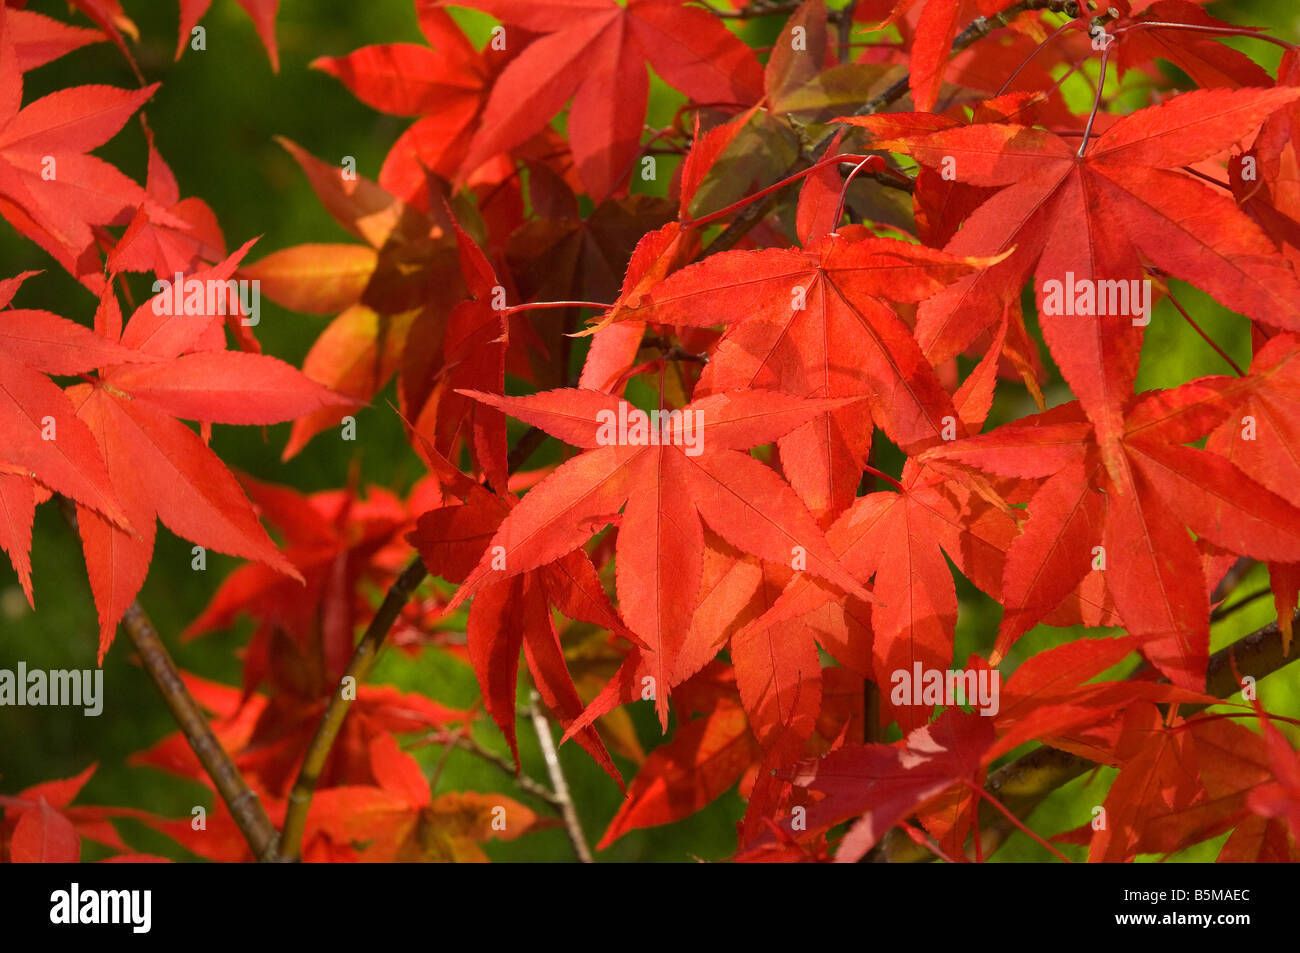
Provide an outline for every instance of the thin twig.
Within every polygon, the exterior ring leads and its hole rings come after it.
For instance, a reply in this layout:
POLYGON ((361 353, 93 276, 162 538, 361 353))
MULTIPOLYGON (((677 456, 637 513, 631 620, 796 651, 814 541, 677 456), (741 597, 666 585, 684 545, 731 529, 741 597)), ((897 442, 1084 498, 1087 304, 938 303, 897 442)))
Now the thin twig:
MULTIPOLYGON (((284 827, 281 834, 279 852, 283 859, 299 858, 307 817, 315 788, 350 707, 351 699, 345 698, 342 683, 331 695, 322 718, 310 743, 289 797, 284 827)), ((421 558, 416 557, 392 585, 355 650, 342 682, 351 677, 354 689, 369 675, 383 642, 406 602, 427 575, 427 569, 421 558)))
POLYGON ((1266 587, 1249 594, 1232 604, 1220 606, 1211 613, 1211 622, 1216 622, 1226 618, 1260 599, 1272 594, 1271 588, 1266 587))
POLYGON ((548 719, 541 709, 539 694, 534 690, 530 697, 530 712, 558 805, 568 835, 580 863, 592 863, 593 859, 580 823, 555 746, 548 719))
MULTIPOLYGON (((408 746, 412 748, 433 745, 444 745, 448 751, 458 748, 479 758, 495 767, 515 781, 520 789, 558 810, 559 801, 551 790, 528 775, 518 772, 514 763, 503 756, 484 748, 465 730, 432 732, 408 746)), ((431 784, 431 789, 438 776, 436 771, 431 784)))
POLYGON ((548 788, 528 775, 517 771, 513 763, 504 757, 480 746, 472 737, 461 735, 454 741, 455 746, 464 750, 495 766, 514 779, 517 785, 525 792, 544 801, 557 810, 562 806, 559 798, 548 788))

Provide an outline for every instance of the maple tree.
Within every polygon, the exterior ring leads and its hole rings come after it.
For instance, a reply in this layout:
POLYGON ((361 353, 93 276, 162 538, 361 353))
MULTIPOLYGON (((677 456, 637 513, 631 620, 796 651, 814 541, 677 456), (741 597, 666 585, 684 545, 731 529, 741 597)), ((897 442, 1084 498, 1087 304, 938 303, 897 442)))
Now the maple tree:
MULTIPOLYGON (((142 802, 118 807, 74 803, 101 764, 0 795, 0 861, 164 860, 123 835, 136 824, 166 835, 175 855, 222 861, 488 861, 509 843, 551 837, 575 858, 641 856, 645 830, 703 815, 725 827, 715 859, 748 862, 988 861, 1009 841, 1033 860, 1300 861, 1300 696, 1290 675, 1300 576, 1300 46, 1257 25, 1226 22, 1194 0, 715 0, 413 0, 411 35, 350 50, 309 50, 311 76, 393 119, 373 176, 279 136, 278 146, 349 242, 323 235, 275 249, 246 234, 227 247, 223 211, 187 191, 145 115, 169 85, 147 80, 146 40, 118 0, 71 0, 60 15, 8 0, 0 5, 0 212, 17 239, 74 282, 81 311, 42 307, 39 272, 0 273, 0 541, 27 606, 49 598, 32 566, 37 507, 59 509, 82 554, 60 589, 87 592, 97 620, 93 667, 133 651, 178 725, 129 759, 205 787, 204 824, 142 802), (158 633, 142 605, 142 586, 159 571, 160 521, 205 569, 208 550, 238 560, 180 633, 158 633), (330 440, 344 444, 349 474, 313 491, 278 471, 236 467, 219 434, 284 423, 281 467, 321 460, 330 440), (32 77, 100 42, 138 82, 133 89, 86 81, 32 97, 32 77), (167 641, 229 642, 242 630, 234 680, 178 669, 167 641), (318 334, 294 324, 300 367, 259 340, 262 293, 274 310, 327 318, 318 334), (376 482, 366 432, 382 418, 401 430, 401 469, 376 482), (140 169, 94 154, 119 136, 137 142, 140 169)), ((208 0, 179 0, 178 71, 206 52, 208 0)), ((238 0, 280 77, 276 0, 238 0)), ((50 702, 0 669, 0 706, 50 702)))

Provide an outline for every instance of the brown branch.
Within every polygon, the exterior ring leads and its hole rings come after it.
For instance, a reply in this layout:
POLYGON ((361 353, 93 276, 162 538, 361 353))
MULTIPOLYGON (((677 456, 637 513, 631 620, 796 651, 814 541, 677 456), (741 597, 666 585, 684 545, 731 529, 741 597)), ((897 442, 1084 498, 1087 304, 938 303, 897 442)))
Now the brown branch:
MULTIPOLYGON (((282 859, 293 860, 300 856, 306 821, 315 788, 350 707, 350 699, 345 698, 342 683, 331 695, 322 718, 310 743, 289 797, 285 821, 279 841, 279 853, 282 859)), ((356 647, 343 679, 351 678, 353 690, 370 674, 382 644, 405 604, 428 573, 422 558, 416 557, 391 586, 362 638, 356 647)))
MULTIPOLYGON (((989 776, 986 789, 1020 819, 1026 817, 1055 790, 1099 766, 1093 762, 1070 753, 1044 745, 995 771, 989 776)), ((1276 621, 1235 642, 1211 656, 1207 669, 1207 692, 1221 699, 1241 689, 1236 673, 1260 679, 1294 661, 1296 656, 1284 655, 1280 627, 1276 621)), ((867 858, 879 862, 920 862, 934 859, 934 855, 897 828, 890 831, 867 858)), ((986 856, 1002 844, 1014 829, 1012 824, 985 805, 981 815, 981 840, 986 856)), ((1183 706, 1182 711, 1193 713, 1204 706, 1183 706)), ((1296 613, 1295 621, 1300 624, 1300 613, 1296 613)))
MULTIPOLYGON (((137 601, 133 601, 121 620, 147 672, 159 691, 199 762, 226 804, 233 819, 256 857, 261 861, 277 860, 277 833, 262 804, 214 733, 204 713, 189 691, 151 620, 137 601)), ((63 516, 73 530, 79 533, 75 504, 66 497, 58 496, 58 502, 63 516)))
MULTIPOLYGON (((538 449, 548 436, 544 431, 536 427, 530 427, 520 438, 514 447, 509 451, 507 463, 507 473, 515 473, 528 458, 538 449)), ((501 487, 499 492, 503 494, 507 491, 505 487, 501 487)))
POLYGON ((539 703, 540 695, 534 689, 530 697, 530 714, 539 742, 565 828, 579 862, 592 863, 593 859, 578 817, 556 749, 549 722, 539 703))
POLYGON ((143 663, 196 756, 226 804, 233 819, 259 861, 277 861, 277 832, 256 794, 248 785, 229 755, 216 737, 206 717, 188 690, 166 648, 149 618, 137 601, 127 608, 122 622, 143 663))
POLYGON ((854 15, 858 4, 858 0, 851 0, 839 11, 838 20, 838 59, 841 64, 849 61, 851 54, 851 41, 854 15))

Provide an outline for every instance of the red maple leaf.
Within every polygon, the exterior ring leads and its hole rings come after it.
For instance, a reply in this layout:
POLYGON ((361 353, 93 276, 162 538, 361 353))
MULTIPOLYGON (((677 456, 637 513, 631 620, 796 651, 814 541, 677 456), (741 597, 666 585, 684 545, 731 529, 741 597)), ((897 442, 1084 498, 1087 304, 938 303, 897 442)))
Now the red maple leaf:
POLYGON ((562 465, 529 492, 496 531, 486 552, 457 594, 452 607, 487 585, 547 564, 575 550, 626 506, 618 525, 617 586, 623 618, 649 649, 660 721, 666 721, 668 691, 708 660, 680 658, 698 598, 702 569, 703 519, 731 545, 777 563, 799 565, 860 597, 870 598, 856 579, 839 565, 819 528, 785 482, 742 450, 775 440, 815 415, 844 405, 852 400, 801 400, 773 391, 715 395, 695 401, 676 414, 681 434, 676 443, 620 443, 616 429, 626 426, 632 406, 609 394, 579 390, 557 390, 530 397, 504 398, 475 393, 475 397, 588 452, 562 465))
POLYGON ((648 94, 647 62, 670 84, 699 102, 747 105, 763 95, 762 70, 752 52, 711 14, 677 0, 632 0, 625 8, 611 0, 469 0, 456 4, 482 10, 505 21, 504 43, 511 43, 511 26, 543 36, 529 43, 498 76, 463 165, 468 169, 525 141, 544 127, 572 96, 568 132, 580 176, 593 200, 604 200, 628 178, 640 146, 648 94))

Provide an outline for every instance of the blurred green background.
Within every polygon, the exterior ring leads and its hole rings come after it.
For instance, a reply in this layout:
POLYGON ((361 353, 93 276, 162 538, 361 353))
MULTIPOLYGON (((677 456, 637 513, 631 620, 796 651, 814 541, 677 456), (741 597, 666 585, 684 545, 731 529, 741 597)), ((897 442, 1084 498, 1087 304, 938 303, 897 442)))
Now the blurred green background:
MULTIPOLYGON (((172 0, 125 0, 124 6, 141 30, 136 55, 146 78, 163 84, 147 107, 148 120, 185 196, 199 196, 216 211, 229 247, 261 235, 250 260, 299 243, 349 240, 322 208, 295 164, 271 137, 285 135, 327 162, 352 154, 362 175, 376 177, 385 153, 410 121, 380 114, 361 104, 336 79, 307 67, 313 59, 380 42, 422 42, 410 0, 283 0, 277 26, 282 69, 274 75, 249 20, 232 0, 217 0, 206 17, 207 49, 174 61, 178 10, 172 0)), ((207 789, 154 770, 127 766, 126 759, 175 729, 159 695, 132 659, 128 640, 119 635, 104 664, 105 712, 97 719, 59 708, 0 708, 0 792, 12 794, 36 782, 75 775, 93 761, 101 765, 77 803, 133 806, 171 817, 187 816, 194 804, 211 805, 207 789)), ((36 613, 29 611, 8 562, 0 558, 0 668, 79 669, 95 665, 97 625, 79 545, 54 506, 38 509, 33 550, 36 613)), ((352 456, 359 454, 362 480, 405 491, 423 472, 387 402, 392 387, 358 417, 358 440, 349 444, 323 433, 288 464, 278 459, 289 425, 267 428, 216 427, 212 446, 226 462, 254 476, 309 492, 345 484, 352 456)), ((190 570, 190 545, 161 528, 152 566, 140 598, 183 669, 236 685, 240 668, 235 652, 250 637, 249 623, 181 645, 175 636, 196 617, 237 561, 210 551, 206 573, 190 570)), ((743 802, 733 790, 703 811, 676 825, 629 834, 599 860, 715 860, 731 854, 743 802)), ((46 269, 22 288, 14 305, 44 308, 88 325, 96 301, 38 248, 0 224, 0 278, 29 269, 46 269)), ((1226 368, 1165 302, 1158 307, 1148 334, 1139 387, 1169 386, 1226 368)), ((479 695, 468 668, 430 649, 417 661, 389 652, 373 677, 460 707, 479 695)), ((104 42, 26 74, 24 103, 59 88, 87 83, 137 85, 118 50, 104 42)), ((561 753, 589 840, 595 843, 622 801, 615 785, 574 745, 561 753)), ((287 312, 265 299, 258 334, 266 351, 298 365, 327 320, 287 312)), ((1077 781, 1050 798, 1033 817, 1036 830, 1051 833, 1083 824, 1102 799, 1109 773, 1077 781)), ((1192 289, 1175 285, 1180 302, 1244 366, 1250 355, 1248 323, 1192 289)), ((456 751, 441 774, 436 793, 455 790, 502 791, 546 813, 496 769, 456 751)), ((962 607, 955 658, 989 650, 999 607, 959 578, 962 607)), ((1292 0, 1211 5, 1211 11, 1232 22, 1271 26, 1277 35, 1295 40, 1300 12, 1292 0)), ((560 830, 484 846, 493 859, 567 860, 573 853, 560 830)), ((146 153, 139 126, 133 123, 98 153, 143 183, 146 153)), ((1216 627, 1214 649, 1272 619, 1271 600, 1263 599, 1216 627)), ((1261 697, 1280 714, 1300 714, 1300 695, 1293 672, 1265 680, 1261 697)), ((124 837, 141 850, 184 860, 192 856, 142 825, 122 821, 124 837)), ((1027 655, 1080 634, 1041 627, 1022 639, 1003 668, 1008 672, 1027 655)), ((1022 391, 1001 390, 992 423, 1032 412, 1022 391)), ((680 99, 655 80, 649 122, 664 125, 680 99)), ((1018 834, 995 859, 1046 859, 1045 850, 1018 834)), ((525 772, 544 781, 545 770, 530 732, 520 730, 525 772)), ((634 706, 638 733, 647 749, 658 743, 659 729, 645 706, 634 706)), ((745 28, 755 46, 769 44, 782 21, 772 18, 745 28)), ((33 0, 29 8, 84 26, 59 0, 33 0)), ((1273 46, 1233 41, 1271 69, 1278 56, 1273 46)), ((480 44, 491 21, 478 14, 455 13, 480 44)), ((477 733, 483 745, 504 752, 504 743, 494 728, 477 733)), ((1213 859, 1222 837, 1189 853, 1192 859, 1213 859)), ((1251 592, 1267 582, 1258 570, 1238 591, 1251 592)), ((98 859, 104 852, 83 842, 83 858, 98 859)), ((431 765, 438 751, 425 748, 416 755, 431 765)), ((1059 387, 1049 401, 1069 399, 1059 387)))

